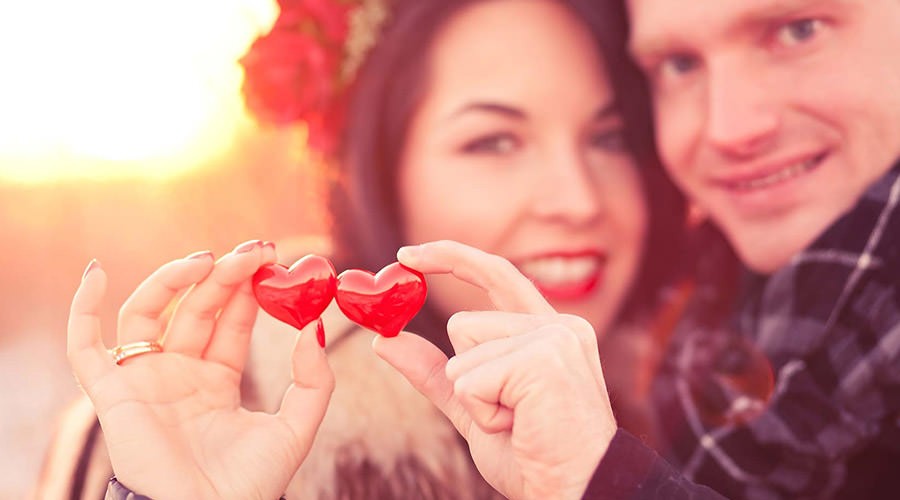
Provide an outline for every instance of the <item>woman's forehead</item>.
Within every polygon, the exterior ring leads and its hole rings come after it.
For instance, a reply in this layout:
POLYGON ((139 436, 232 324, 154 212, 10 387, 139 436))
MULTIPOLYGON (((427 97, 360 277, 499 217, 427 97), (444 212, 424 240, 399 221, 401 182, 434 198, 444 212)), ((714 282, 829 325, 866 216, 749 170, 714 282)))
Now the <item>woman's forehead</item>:
POLYGON ((550 1, 523 2, 512 0, 477 2, 463 9, 447 22, 436 36, 428 56, 428 98, 447 102, 446 108, 457 108, 471 102, 494 102, 512 105, 526 103, 535 99, 554 102, 565 100, 567 96, 577 95, 580 107, 590 107, 590 101, 608 101, 611 93, 597 44, 588 28, 561 3, 550 1))

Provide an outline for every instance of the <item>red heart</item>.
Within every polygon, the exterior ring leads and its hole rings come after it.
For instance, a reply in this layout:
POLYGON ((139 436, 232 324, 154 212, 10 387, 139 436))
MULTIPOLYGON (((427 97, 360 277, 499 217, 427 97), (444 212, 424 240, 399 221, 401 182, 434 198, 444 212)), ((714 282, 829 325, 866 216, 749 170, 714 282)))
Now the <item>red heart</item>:
POLYGON ((395 337, 423 306, 427 294, 425 279, 421 273, 394 262, 375 274, 361 270, 346 270, 339 275, 336 299, 339 307, 349 319, 386 337, 395 337))
POLYGON ((300 259, 289 268, 279 264, 262 267, 254 275, 252 281, 253 291, 261 307, 272 316, 299 329, 320 317, 335 295, 336 289, 335 269, 329 260, 319 256, 310 254, 300 259))

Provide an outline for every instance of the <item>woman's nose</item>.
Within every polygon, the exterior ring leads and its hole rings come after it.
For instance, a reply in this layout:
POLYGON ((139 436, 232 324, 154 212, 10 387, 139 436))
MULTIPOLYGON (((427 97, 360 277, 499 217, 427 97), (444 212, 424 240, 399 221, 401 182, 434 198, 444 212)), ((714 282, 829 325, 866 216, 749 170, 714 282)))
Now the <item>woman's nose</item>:
POLYGON ((601 202, 590 167, 583 154, 574 148, 570 150, 560 151, 553 155, 546 155, 547 163, 541 167, 542 175, 536 177, 534 202, 533 209, 535 214, 543 218, 558 220, 573 224, 583 224, 591 222, 597 218, 601 211, 601 202))

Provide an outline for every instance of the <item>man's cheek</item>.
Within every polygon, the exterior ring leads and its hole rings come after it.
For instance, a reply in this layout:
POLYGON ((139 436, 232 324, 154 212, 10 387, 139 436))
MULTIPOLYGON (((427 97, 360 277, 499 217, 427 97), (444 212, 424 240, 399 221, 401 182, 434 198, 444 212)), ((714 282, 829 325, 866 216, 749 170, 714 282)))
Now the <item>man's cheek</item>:
POLYGON ((681 131, 677 130, 677 127, 672 127, 664 122, 657 132, 658 149, 662 160, 667 170, 676 178, 676 182, 681 182, 678 178, 686 174, 689 169, 690 151, 688 136, 681 131))
POLYGON ((656 109, 655 118, 658 148, 663 160, 667 163, 669 168, 683 169, 699 143, 701 130, 700 123, 703 118, 699 115, 700 109, 697 105, 689 105, 685 102, 674 102, 670 98, 656 102, 656 109))

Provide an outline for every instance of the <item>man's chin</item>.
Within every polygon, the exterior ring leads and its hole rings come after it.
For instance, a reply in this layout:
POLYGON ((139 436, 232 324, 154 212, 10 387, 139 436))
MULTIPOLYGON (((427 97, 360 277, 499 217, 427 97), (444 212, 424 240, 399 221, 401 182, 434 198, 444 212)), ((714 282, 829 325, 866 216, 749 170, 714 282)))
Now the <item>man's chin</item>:
POLYGON ((786 265, 797 252, 787 252, 782 249, 754 248, 749 248, 745 246, 737 247, 737 253, 744 265, 754 272, 766 275, 771 274, 786 265))
POLYGON ((808 248, 833 222, 840 214, 811 213, 798 211, 791 214, 783 214, 780 220, 767 219, 753 222, 731 220, 721 221, 720 227, 744 265, 753 271, 762 274, 771 274, 790 263, 793 258, 808 248))
POLYGON ((814 241, 815 236, 804 237, 795 231, 777 231, 769 227, 769 231, 759 231, 754 234, 742 234, 738 236, 726 233, 732 246, 744 265, 754 272, 762 274, 771 274, 788 264, 792 258, 806 249, 814 241))

